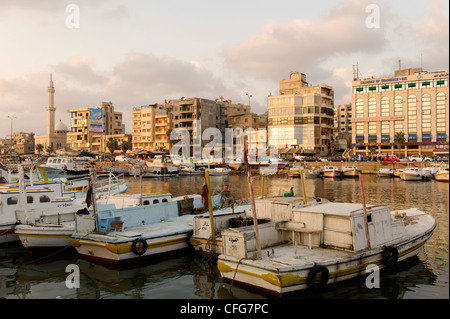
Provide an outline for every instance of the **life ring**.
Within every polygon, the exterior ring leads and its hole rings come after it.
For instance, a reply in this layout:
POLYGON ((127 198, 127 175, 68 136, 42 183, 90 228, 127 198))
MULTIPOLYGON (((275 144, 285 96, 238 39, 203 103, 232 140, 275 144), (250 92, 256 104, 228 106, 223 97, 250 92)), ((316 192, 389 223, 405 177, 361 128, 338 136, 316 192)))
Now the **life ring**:
POLYGON ((386 267, 387 268, 393 268, 397 265, 398 259, 398 249, 392 246, 387 246, 384 250, 382 259, 383 263, 386 267))
POLYGON ((323 289, 324 289, 327 284, 329 277, 329 271, 325 266, 319 265, 315 265, 310 271, 308 274, 306 282, 309 289, 313 290, 314 291, 319 291, 323 289), (317 282, 316 278, 319 273, 321 274, 321 278, 317 282))
POLYGON ((137 239, 133 241, 132 246, 132 251, 137 255, 143 255, 146 251, 148 246, 146 240, 145 240, 141 238, 137 238, 137 239))

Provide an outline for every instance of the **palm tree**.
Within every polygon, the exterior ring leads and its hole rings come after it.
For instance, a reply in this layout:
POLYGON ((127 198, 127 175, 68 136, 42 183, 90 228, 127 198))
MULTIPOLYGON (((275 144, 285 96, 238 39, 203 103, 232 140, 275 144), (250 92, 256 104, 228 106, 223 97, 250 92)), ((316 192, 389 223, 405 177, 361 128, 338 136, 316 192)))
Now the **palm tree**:
POLYGON ((131 146, 129 142, 125 140, 123 140, 119 146, 119 147, 125 155, 126 153, 130 148, 131 150, 131 146))
POLYGON ((397 132, 394 136, 394 141, 397 146, 397 147, 399 151, 399 156, 400 154, 400 150, 402 146, 403 146, 406 141, 405 135, 404 132, 400 131, 402 132, 397 132))
POLYGON ((36 150, 38 153, 39 156, 44 149, 44 146, 41 144, 37 144, 36 146, 36 150))
POLYGON ((119 148, 118 142, 117 139, 110 137, 106 143, 106 146, 111 154, 113 154, 115 150, 118 150, 119 148))
POLYGON ((48 146, 46 149, 46 152, 50 155, 54 150, 52 146, 48 146))

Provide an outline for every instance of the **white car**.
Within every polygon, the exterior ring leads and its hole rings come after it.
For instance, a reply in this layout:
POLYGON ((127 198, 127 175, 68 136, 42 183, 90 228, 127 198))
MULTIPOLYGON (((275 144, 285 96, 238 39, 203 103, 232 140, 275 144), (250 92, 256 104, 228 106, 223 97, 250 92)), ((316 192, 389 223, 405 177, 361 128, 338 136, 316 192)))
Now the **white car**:
POLYGON ((410 161, 415 162, 420 162, 424 161, 424 156, 422 155, 411 155, 409 158, 410 161))

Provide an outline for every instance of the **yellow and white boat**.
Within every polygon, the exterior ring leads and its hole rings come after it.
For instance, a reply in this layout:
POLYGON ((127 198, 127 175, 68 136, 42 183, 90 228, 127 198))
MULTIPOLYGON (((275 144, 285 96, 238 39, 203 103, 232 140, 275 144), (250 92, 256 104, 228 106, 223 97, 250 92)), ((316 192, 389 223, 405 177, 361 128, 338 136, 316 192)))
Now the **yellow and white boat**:
MULTIPOLYGON (((419 253, 428 239, 432 236, 436 223, 432 216, 416 209, 391 212, 387 206, 368 206, 365 210, 361 204, 330 202, 292 210, 290 218, 283 221, 276 220, 258 226, 258 238, 253 227, 236 228, 223 231, 223 252, 218 258, 218 268, 223 278, 235 285, 248 286, 277 296, 294 291, 309 289, 315 291, 325 289, 327 285, 340 282, 360 276, 367 275, 368 271, 386 268, 395 268, 397 264, 415 256, 419 253), (364 210, 367 216, 366 223, 364 210)), ((256 212, 269 209, 267 202, 263 205, 256 203, 256 212)), ((271 211, 279 205, 274 201, 271 211)))

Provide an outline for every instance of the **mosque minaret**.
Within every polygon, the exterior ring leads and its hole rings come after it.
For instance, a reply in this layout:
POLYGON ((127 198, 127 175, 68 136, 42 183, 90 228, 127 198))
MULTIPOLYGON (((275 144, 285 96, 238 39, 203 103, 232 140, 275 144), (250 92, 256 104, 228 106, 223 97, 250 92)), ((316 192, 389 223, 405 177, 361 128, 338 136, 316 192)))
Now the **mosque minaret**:
POLYGON ((50 79, 48 88, 47 93, 48 91, 48 105, 46 110, 47 112, 47 135, 49 136, 53 136, 55 132, 55 113, 56 109, 54 105, 54 96, 55 90, 54 85, 52 79, 52 73, 50 73, 50 79))

